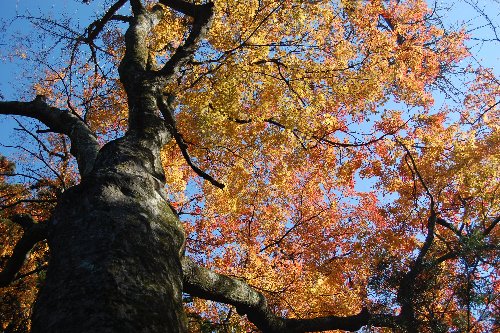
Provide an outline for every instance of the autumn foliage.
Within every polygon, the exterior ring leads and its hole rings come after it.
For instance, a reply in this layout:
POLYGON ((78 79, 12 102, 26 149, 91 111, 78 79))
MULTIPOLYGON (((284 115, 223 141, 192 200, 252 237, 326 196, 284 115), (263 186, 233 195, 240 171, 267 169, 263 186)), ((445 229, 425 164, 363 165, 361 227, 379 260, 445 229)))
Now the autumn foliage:
MULTIPOLYGON (((277 315, 300 318, 353 315, 366 308, 375 313, 399 313, 407 306, 414 311, 420 332, 491 332, 498 327, 499 296, 498 257, 500 206, 500 83, 492 70, 479 66, 460 67, 469 56, 466 32, 444 30, 434 10, 423 0, 391 1, 242 1, 214 1, 214 16, 206 37, 163 93, 172 97, 176 127, 192 163, 215 180, 210 182, 195 173, 175 140, 163 148, 162 159, 170 202, 183 222, 187 234, 186 255, 209 268, 244 281, 265 295, 277 315), (443 83, 454 79, 457 67, 462 69, 464 95, 436 104, 443 83)), ((45 95, 53 105, 68 109, 86 121, 102 144, 123 134, 127 125, 127 98, 116 71, 124 52, 124 24, 120 19, 108 23, 92 41, 83 39, 92 33, 92 27, 79 37, 57 26, 67 37, 66 62, 48 71, 34 85, 37 95, 45 95)), ((79 180, 66 140, 60 135, 34 133, 39 139, 32 146, 50 169, 49 176, 15 177, 13 166, 2 157, 0 178, 2 259, 7 258, 22 231, 8 219, 14 214, 31 213, 39 224, 48 219, 56 196, 79 180)), ((2 329, 11 332, 25 329, 38 284, 42 283, 46 246, 39 244, 12 285, 1 290, 2 329)), ((252 331, 253 325, 224 304, 193 298, 185 299, 192 332, 252 331)), ((151 68, 160 68, 186 40, 190 19, 169 8, 149 39, 151 68)))

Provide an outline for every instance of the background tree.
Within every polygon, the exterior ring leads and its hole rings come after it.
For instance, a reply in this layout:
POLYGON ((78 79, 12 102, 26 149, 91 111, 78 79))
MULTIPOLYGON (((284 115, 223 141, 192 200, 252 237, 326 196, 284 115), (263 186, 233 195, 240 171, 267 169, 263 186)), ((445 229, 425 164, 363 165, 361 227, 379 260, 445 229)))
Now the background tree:
POLYGON ((36 119, 32 125, 19 123, 20 131, 36 143, 17 147, 36 160, 28 173, 16 174, 11 164, 2 158, 2 230, 6 244, 0 282, 4 285, 24 286, 25 290, 4 289, 4 330, 24 330, 30 325, 26 319, 38 282, 43 285, 33 309, 32 332, 138 331, 157 332, 208 331, 239 331, 292 332, 371 329, 415 332, 446 331, 486 332, 498 328, 498 315, 499 129, 499 82, 492 70, 478 65, 462 66, 470 56, 465 29, 444 30, 437 7, 422 1, 219 1, 209 2, 120 0, 103 4, 104 11, 83 30, 70 20, 24 15, 25 19, 46 33, 53 47, 30 53, 21 40, 16 54, 43 67, 43 74, 33 85, 37 96, 29 101, 0 101, 0 112, 36 119), (39 247, 20 272, 22 262, 33 246, 47 237, 50 254, 46 273, 45 246, 39 247), (435 105, 436 90, 444 89, 450 102, 435 105), (9 315, 19 302, 20 316, 9 315), (53 54, 66 60, 53 62, 53 54))

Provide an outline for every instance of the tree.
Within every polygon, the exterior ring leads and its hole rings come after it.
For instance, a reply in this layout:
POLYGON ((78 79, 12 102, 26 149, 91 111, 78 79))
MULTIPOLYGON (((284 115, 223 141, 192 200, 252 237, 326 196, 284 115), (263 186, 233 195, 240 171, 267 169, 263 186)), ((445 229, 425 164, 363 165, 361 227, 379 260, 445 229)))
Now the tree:
POLYGON ((22 131, 36 140, 37 157, 55 176, 38 175, 31 187, 4 180, 16 175, 11 164, 2 159, 3 216, 10 225, 20 225, 24 232, 4 231, 11 243, 18 239, 0 274, 1 286, 39 273, 43 281, 32 312, 32 332, 123 332, 248 331, 254 326, 263 332, 354 331, 366 327, 412 332, 485 331, 497 328, 498 295, 499 149, 499 83, 492 70, 474 65, 459 71, 459 62, 469 56, 465 31, 442 30, 439 15, 423 1, 218 1, 210 2, 117 0, 80 33, 67 22, 46 17, 25 17, 62 43, 67 61, 55 67, 47 65, 47 54, 38 54, 36 60, 49 69, 35 86, 38 95, 30 101, 0 101, 0 113, 32 118, 46 127, 33 130, 20 123, 22 131), (433 107, 433 92, 446 84, 457 84, 449 78, 458 71, 468 80, 463 95, 454 94, 461 104, 433 107), (32 247, 47 238, 50 256, 46 273, 43 260, 23 273, 17 273, 32 247), (360 188, 362 182, 377 184, 360 188))

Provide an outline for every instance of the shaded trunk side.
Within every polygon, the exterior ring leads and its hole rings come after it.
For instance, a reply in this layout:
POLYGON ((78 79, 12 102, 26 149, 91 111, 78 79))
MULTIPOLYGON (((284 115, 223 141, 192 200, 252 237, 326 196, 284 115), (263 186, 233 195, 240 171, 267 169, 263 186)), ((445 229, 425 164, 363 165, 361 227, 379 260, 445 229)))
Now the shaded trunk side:
POLYGON ((35 306, 33 316, 32 332, 184 332, 186 328, 182 302, 182 272, 180 260, 184 239, 183 229, 177 217, 168 206, 163 188, 164 184, 158 171, 158 152, 142 144, 138 138, 128 134, 125 138, 109 143, 100 150, 93 173, 81 183, 64 193, 57 207, 49 228, 49 241, 51 256, 46 280, 35 306))

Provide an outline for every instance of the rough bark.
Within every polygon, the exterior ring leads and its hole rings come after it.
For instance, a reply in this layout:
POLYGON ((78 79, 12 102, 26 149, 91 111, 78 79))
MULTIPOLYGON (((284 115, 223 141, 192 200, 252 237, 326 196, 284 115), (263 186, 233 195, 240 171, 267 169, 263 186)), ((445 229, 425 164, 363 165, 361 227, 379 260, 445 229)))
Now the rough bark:
POLYGON ((185 332, 185 323, 182 304, 182 273, 180 259, 184 241, 183 230, 177 217, 168 206, 165 196, 163 179, 156 177, 159 145, 153 145, 131 134, 102 148, 97 158, 94 170, 86 180, 64 193, 49 224, 48 238, 51 254, 45 285, 40 294, 33 312, 33 332, 185 332))

